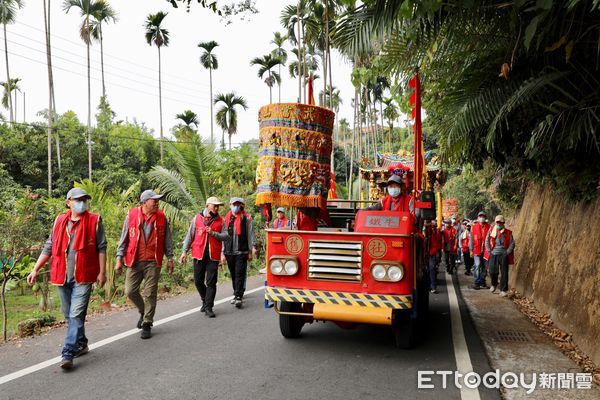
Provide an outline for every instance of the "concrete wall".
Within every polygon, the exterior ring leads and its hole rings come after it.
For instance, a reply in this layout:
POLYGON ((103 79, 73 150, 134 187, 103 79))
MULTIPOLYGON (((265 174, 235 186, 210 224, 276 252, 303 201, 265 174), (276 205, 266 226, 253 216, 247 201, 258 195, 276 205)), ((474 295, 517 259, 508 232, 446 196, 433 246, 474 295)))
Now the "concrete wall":
POLYGON ((516 263, 512 268, 510 275, 510 286, 534 301, 538 309, 550 315, 556 326, 569 333, 584 352, 590 356, 596 364, 600 364, 600 251, 600 197, 591 203, 572 203, 555 194, 552 189, 531 185, 527 191, 522 207, 515 217, 512 228, 516 242, 516 263))

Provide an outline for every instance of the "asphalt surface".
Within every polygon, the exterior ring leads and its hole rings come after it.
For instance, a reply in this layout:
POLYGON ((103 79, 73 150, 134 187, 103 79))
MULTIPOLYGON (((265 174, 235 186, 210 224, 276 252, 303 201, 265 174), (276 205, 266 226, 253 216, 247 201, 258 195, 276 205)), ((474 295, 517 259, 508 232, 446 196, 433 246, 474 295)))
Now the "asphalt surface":
MULTIPOLYGON (((430 296, 430 312, 427 325, 416 348, 409 350, 396 349, 390 328, 363 325, 348 331, 328 322, 305 325, 300 339, 285 339, 280 335, 277 315, 272 309, 264 310, 262 290, 249 294, 243 309, 236 309, 226 300, 214 308, 218 318, 210 319, 197 312, 155 326, 151 340, 141 340, 137 331, 97 348, 75 360, 75 368, 69 372, 62 371, 56 363, 48 362, 49 366, 0 384, 0 399, 189 399, 311 399, 316 398, 339 399, 461 399, 461 392, 450 383, 444 390, 440 376, 433 377, 434 389, 417 389, 417 370, 456 370, 448 297, 443 272, 438 274, 439 294, 430 296)), ((59 356, 65 329, 61 327, 42 336, 0 346, 0 383, 1 378, 59 356)), ((137 321, 137 311, 132 310, 90 317, 85 327, 91 344, 131 330, 137 321)), ((459 295, 464 334, 474 371, 483 374, 491 370, 480 340, 472 325, 465 305, 459 295)), ((198 307, 200 299, 193 293, 158 302, 156 321, 198 307)), ((480 399, 499 399, 501 394, 496 390, 479 387, 480 399)), ((219 287, 217 299, 223 299, 231 294, 231 286, 226 283, 219 287)), ((263 286, 261 277, 248 280, 248 290, 263 286)))

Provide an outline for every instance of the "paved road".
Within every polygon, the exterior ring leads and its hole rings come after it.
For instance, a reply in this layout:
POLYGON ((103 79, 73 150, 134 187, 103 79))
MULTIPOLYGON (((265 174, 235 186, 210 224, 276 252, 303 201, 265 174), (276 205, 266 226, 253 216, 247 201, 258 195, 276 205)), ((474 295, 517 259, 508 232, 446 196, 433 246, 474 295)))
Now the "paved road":
MULTIPOLYGON (((130 331, 138 318, 134 310, 92 317, 86 326, 91 343, 102 344, 76 361, 76 369, 65 373, 52 361, 59 353, 65 328, 60 328, 44 336, 26 340, 20 345, 9 344, 0 347, 0 383, 14 377, 0 386, 0 399, 189 399, 366 399, 455 399, 466 398, 499 399, 499 391, 481 388, 477 391, 463 392, 451 385, 445 390, 441 388, 441 377, 433 378, 436 389, 417 389, 417 370, 457 370, 452 334, 448 292, 441 272, 440 294, 431 296, 429 324, 418 347, 412 350, 399 350, 394 347, 391 332, 384 328, 364 326, 351 330, 344 330, 331 323, 305 325, 301 339, 286 340, 279 333, 278 321, 274 312, 263 308, 262 289, 250 294, 243 310, 236 310, 225 298, 230 292, 230 285, 220 286, 218 298, 224 300, 214 308, 218 318, 210 320, 196 311, 155 326, 152 340, 140 340, 138 332, 130 331), (45 361, 50 365, 28 374, 24 369, 45 361), (123 337, 105 344, 100 341, 124 332, 123 337)), ((474 370, 481 374, 490 371, 481 343, 471 324, 465 306, 458 295, 468 352, 461 350, 457 356, 470 359, 474 370)), ((158 304, 157 321, 199 306, 197 295, 184 295, 177 298, 163 301, 158 304)), ((248 281, 249 289, 260 288, 262 280, 255 278, 248 281)))

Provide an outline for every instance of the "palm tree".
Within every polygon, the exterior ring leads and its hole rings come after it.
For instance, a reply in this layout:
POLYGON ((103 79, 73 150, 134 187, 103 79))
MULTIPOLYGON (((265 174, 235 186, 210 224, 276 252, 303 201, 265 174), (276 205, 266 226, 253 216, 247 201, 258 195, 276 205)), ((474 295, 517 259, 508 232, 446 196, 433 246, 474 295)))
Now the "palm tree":
POLYGON ((231 151, 231 138, 233 134, 237 133, 237 113, 236 106, 241 106, 245 110, 248 108, 246 100, 241 96, 237 96, 234 92, 224 94, 217 94, 214 99, 214 104, 223 103, 220 109, 217 111, 216 118, 217 125, 221 127, 223 134, 221 144, 222 149, 225 149, 224 134, 226 130, 229 137, 229 148, 231 151))
MULTIPOLYGON (((46 0, 43 0, 44 29, 47 61, 48 81, 49 96, 48 99, 48 115, 47 138, 47 173, 48 195, 50 198, 52 191, 52 143, 53 119, 55 107, 54 94, 54 85, 52 69, 51 54, 50 20, 51 0, 46 3, 46 0)), ((56 134, 57 160, 58 171, 61 172, 60 140, 58 130, 56 134)))
MULTIPOLYGON (((272 52, 273 55, 281 60, 281 62, 278 67, 278 73, 281 79, 281 66, 285 66, 287 59, 287 53, 283 46, 286 40, 287 40, 287 36, 282 35, 279 31, 274 33, 274 38, 271 42, 272 45, 273 43, 276 47, 272 52)), ((281 80, 278 85, 278 102, 282 103, 281 102, 281 80)))
POLYGON ((150 45, 155 44, 158 50, 159 76, 159 105, 160 127, 160 149, 161 163, 163 160, 163 128, 162 105, 162 93, 161 70, 161 47, 169 45, 169 33, 167 29, 162 28, 162 23, 167 14, 161 11, 160 11, 155 14, 150 14, 147 16, 145 28, 146 28, 145 37, 148 44, 150 45))
POLYGON ((176 115, 176 119, 178 119, 182 121, 182 125, 186 130, 190 131, 194 131, 193 127, 192 129, 192 124, 197 130, 199 122, 197 115, 197 114, 190 110, 185 110, 184 112, 176 115))
POLYGON ((392 140, 394 121, 398 119, 400 115, 398 107, 394 104, 394 100, 391 98, 385 98, 381 101, 387 106, 383 110, 382 115, 382 119, 384 116, 388 123, 389 128, 388 135, 388 144, 389 146, 388 151, 393 152, 392 140))
POLYGON ((4 87, 4 93, 1 100, 1 103, 4 108, 9 109, 11 103, 10 101, 13 92, 20 92, 21 90, 18 84, 18 82, 22 80, 19 78, 14 78, 10 80, 10 85, 6 82, 0 82, 0 86, 4 87))
MULTIPOLYGON (((0 3, 0 22, 3 26, 4 38, 4 44, 7 78, 7 82, 11 82, 9 66, 7 35, 6 25, 14 23, 16 18, 17 9, 23 8, 23 0, 2 0, 0 3)), ((9 116, 9 121, 12 125, 13 120, 14 121, 12 97, 10 95, 8 100, 9 116)))
POLYGON ((109 5, 107 0, 97 0, 99 10, 93 15, 94 19, 92 27, 92 35, 94 39, 99 40, 100 44, 101 64, 102 94, 106 99, 106 94, 104 70, 103 44, 102 23, 116 22, 117 18, 117 12, 109 5))
POLYGON ((210 110, 211 132, 211 139, 210 143, 214 145, 213 120, 214 120, 213 113, 213 105, 212 98, 213 100, 212 85, 212 70, 218 69, 218 61, 216 57, 212 52, 219 44, 215 41, 211 41, 207 42, 198 43, 198 47, 205 49, 203 53, 200 57, 200 63, 204 68, 209 70, 210 92, 210 110))
POLYGON ((90 65, 91 26, 90 22, 90 18, 100 11, 101 5, 98 1, 92 0, 64 0, 63 5, 63 9, 67 14, 71 8, 75 7, 80 10, 80 14, 84 19, 80 27, 80 37, 85 42, 87 51, 87 77, 88 99, 87 133, 88 155, 88 161, 89 179, 92 180, 92 153, 90 131, 91 133, 91 88, 90 65))
POLYGON ((275 67, 282 64, 281 60, 271 54, 267 54, 261 58, 261 57, 254 58, 250 63, 251 66, 256 65, 260 66, 258 73, 258 77, 262 79, 265 73, 268 73, 268 76, 265 80, 265 82, 269 88, 270 102, 272 104, 272 86, 276 83, 280 83, 281 79, 279 74, 276 72, 271 70, 275 67))

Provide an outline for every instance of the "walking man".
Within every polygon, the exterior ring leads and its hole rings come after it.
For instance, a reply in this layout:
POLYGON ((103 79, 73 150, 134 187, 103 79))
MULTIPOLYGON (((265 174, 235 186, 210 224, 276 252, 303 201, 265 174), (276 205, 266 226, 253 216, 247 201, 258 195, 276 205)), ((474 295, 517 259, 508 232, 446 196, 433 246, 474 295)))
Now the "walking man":
POLYGON ((429 238, 429 250, 428 267, 430 286, 430 292, 434 294, 438 293, 437 290, 437 272, 438 256, 442 246, 442 242, 441 235, 437 228, 435 221, 430 221, 426 226, 426 233, 429 238))
POLYGON ((101 218, 97 215, 89 212, 88 201, 91 197, 81 188, 73 188, 67 193, 66 200, 68 211, 56 217, 52 230, 34 267, 27 279, 29 286, 34 284, 41 268, 51 259, 50 272, 50 282, 57 286, 61 302, 62 311, 67 324, 67 329, 62 353, 61 368, 67 370, 73 368, 73 358, 78 357, 88 352, 88 340, 85 334, 85 321, 93 283, 96 282, 101 288, 106 281, 105 271, 107 242, 101 218))
POLYGON ((214 318, 215 314, 213 310, 218 276, 218 267, 222 251, 222 242, 229 238, 223 219, 219 214, 219 207, 224 204, 216 197, 209 197, 206 202, 206 206, 202 213, 196 215, 192 220, 183 244, 183 249, 179 260, 180 264, 186 263, 188 250, 192 250, 194 282, 202 301, 201 311, 209 318, 214 318))
POLYGON ((255 251, 255 242, 252 216, 244 211, 245 205, 244 199, 237 197, 233 197, 230 201, 230 209, 225 218, 225 224, 229 238, 224 245, 224 257, 227 263, 231 276, 234 295, 232 302, 238 309, 242 307, 245 288, 248 261, 252 259, 252 256, 255 251))
POLYGON ((494 293, 498 284, 498 275, 500 272, 500 296, 503 297, 507 296, 508 286, 509 265, 513 265, 515 243, 511 231, 505 228, 505 219, 501 214, 495 217, 495 226, 489 231, 485 241, 486 253, 489 257, 488 264, 492 281, 490 291, 494 293))
POLYGON ((145 190, 140 197, 140 206, 130 209, 125 219, 117 252, 117 259, 115 270, 117 274, 121 273, 123 265, 127 266, 125 278, 125 293, 137 308, 140 314, 137 324, 137 329, 142 329, 141 338, 146 339, 151 338, 151 329, 156 308, 158 285, 164 255, 168 258, 167 266, 168 272, 172 273, 174 267, 172 242, 169 224, 164 214, 159 208, 159 202, 163 195, 158 195, 152 190, 145 190), (140 287, 144 280, 144 289, 140 292, 140 287))
POLYGON ((469 246, 470 252, 473 256, 474 264, 473 272, 474 276, 474 283, 472 288, 476 290, 489 288, 486 284, 486 274, 487 276, 486 266, 487 262, 484 258, 485 244, 485 240, 490 229, 490 225, 486 221, 487 217, 485 211, 480 211, 478 214, 477 222, 474 223, 471 230, 471 242, 469 246))
POLYGON ((444 256, 446 267, 446 271, 448 274, 452 274, 456 271, 456 266, 455 262, 457 253, 458 246, 457 233, 456 229, 453 223, 448 223, 443 231, 442 237, 443 243, 444 256))
POLYGON ((273 221, 272 226, 273 229, 291 229, 291 222, 286 218, 285 213, 285 208, 281 207, 277 208, 277 218, 273 221))
POLYGON ((461 251, 464 263, 465 271, 465 275, 471 276, 472 272, 471 272, 473 265, 473 259, 471 255, 469 246, 472 240, 471 227, 469 221, 465 219, 462 224, 463 228, 462 232, 460 235, 461 251))

